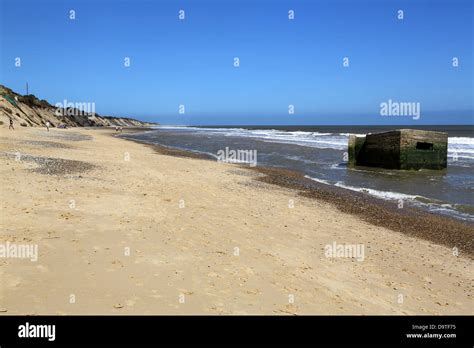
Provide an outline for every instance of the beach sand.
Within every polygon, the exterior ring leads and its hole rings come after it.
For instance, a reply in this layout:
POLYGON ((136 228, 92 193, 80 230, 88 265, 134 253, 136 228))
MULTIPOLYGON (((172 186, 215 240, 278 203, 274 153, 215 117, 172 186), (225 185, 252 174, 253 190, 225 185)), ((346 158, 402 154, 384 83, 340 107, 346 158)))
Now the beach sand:
POLYGON ((106 129, 59 129, 21 128, 10 132, 3 125, 0 131, 1 197, 0 243, 38 245, 38 260, 0 257, 0 314, 18 314, 472 314, 474 307, 472 281, 474 274, 472 256, 461 251, 458 256, 449 245, 411 236, 367 221, 357 214, 350 214, 330 202, 300 195, 298 191, 257 180, 263 173, 237 166, 199 159, 160 154, 151 147, 112 136, 113 131, 106 129), (364 261, 349 257, 325 257, 325 246, 333 243, 363 245, 364 261))

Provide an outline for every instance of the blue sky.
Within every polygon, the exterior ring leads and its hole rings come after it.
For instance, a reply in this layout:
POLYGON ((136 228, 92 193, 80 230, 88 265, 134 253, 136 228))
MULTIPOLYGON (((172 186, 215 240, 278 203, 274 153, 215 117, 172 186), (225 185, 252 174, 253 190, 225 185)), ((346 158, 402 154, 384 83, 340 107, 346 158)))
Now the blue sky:
POLYGON ((1 0, 1 60, 0 83, 25 94, 25 81, 29 83, 31 93, 54 104, 65 99, 74 102, 94 102, 99 114, 132 117, 169 124, 296 124, 473 124, 473 0, 392 1, 388 0, 279 1, 261 0, 119 1, 97 0, 1 0), (421 118, 380 116, 380 103, 388 101, 420 102, 421 118), (186 19, 180 22, 177 12, 185 10, 186 19), (76 20, 69 20, 69 10, 76 10, 76 20), (288 20, 289 9, 295 10, 295 20, 288 20), (240 57, 240 68, 233 67, 234 57, 240 57), (452 57, 460 59, 458 68, 452 66, 452 57), (398 20, 396 12, 404 10, 404 20, 398 20), (288 114, 289 104, 295 105, 295 114, 288 114), (15 67, 15 57, 21 57, 21 67, 15 67), (343 57, 349 57, 349 67, 343 67, 343 57), (179 105, 185 105, 185 115, 178 113, 179 105), (125 56, 130 58, 130 67, 124 67, 125 56))

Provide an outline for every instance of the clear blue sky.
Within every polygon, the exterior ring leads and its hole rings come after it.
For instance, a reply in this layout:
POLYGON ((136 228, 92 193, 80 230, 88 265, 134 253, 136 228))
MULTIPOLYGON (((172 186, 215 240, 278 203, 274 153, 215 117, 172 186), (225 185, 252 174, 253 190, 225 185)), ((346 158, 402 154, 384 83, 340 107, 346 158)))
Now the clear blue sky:
POLYGON ((98 114, 128 116, 171 124, 473 124, 473 0, 372 0, 368 1, 228 0, 153 1, 59 0, 1 0, 1 83, 21 93, 25 93, 25 81, 29 82, 31 93, 54 104, 65 99, 74 102, 95 102, 98 114), (421 118, 417 122, 408 117, 383 117, 379 115, 380 103, 388 100, 421 102, 421 118), (350 57, 350 67, 344 68, 342 64, 343 57, 350 57), (459 68, 452 68, 452 57, 459 57, 459 68), (288 115, 288 104, 295 104, 295 115, 288 115), (186 106, 186 115, 177 113, 180 103, 186 106), (186 20, 178 20, 179 9, 185 10, 186 20), (233 67, 233 57, 240 57, 240 68, 233 67), (124 57, 131 57, 131 67, 124 67, 124 57), (70 9, 76 10, 76 20, 69 20, 70 9), (289 9, 295 10, 295 20, 288 20, 289 9), (398 9, 404 10, 404 20, 397 20, 398 9), (21 57, 22 67, 15 67, 15 57, 21 57))

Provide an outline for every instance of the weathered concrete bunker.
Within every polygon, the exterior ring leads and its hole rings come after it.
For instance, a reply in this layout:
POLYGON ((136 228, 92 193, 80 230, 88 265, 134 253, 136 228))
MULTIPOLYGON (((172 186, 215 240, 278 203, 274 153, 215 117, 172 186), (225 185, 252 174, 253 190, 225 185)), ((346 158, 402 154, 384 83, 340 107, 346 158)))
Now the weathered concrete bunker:
POLYGON ((441 132, 428 131, 408 129, 401 129, 380 133, 368 134, 364 137, 360 137, 350 134, 348 146, 348 154, 349 166, 361 166, 378 167, 392 169, 442 169, 447 167, 447 152, 448 138, 447 133, 441 132))

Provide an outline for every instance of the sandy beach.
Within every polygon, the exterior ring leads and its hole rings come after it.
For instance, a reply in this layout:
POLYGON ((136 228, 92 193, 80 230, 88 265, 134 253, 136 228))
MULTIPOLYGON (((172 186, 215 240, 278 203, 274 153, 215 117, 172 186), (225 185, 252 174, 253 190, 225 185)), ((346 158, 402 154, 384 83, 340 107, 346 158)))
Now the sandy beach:
POLYGON ((20 128, 10 132, 4 124, 0 130, 1 198, 0 243, 38 245, 38 259, 0 258, 0 313, 4 315, 19 314, 380 314, 471 314, 474 307, 473 290, 472 234, 461 228, 458 252, 442 238, 426 238, 378 223, 320 197, 302 196, 296 189, 276 185, 264 180, 264 173, 235 165, 162 153, 148 146, 112 136, 114 132, 109 129, 66 129, 20 128), (350 257, 326 257, 325 246, 335 244, 358 244, 364 247, 363 261, 350 257))

